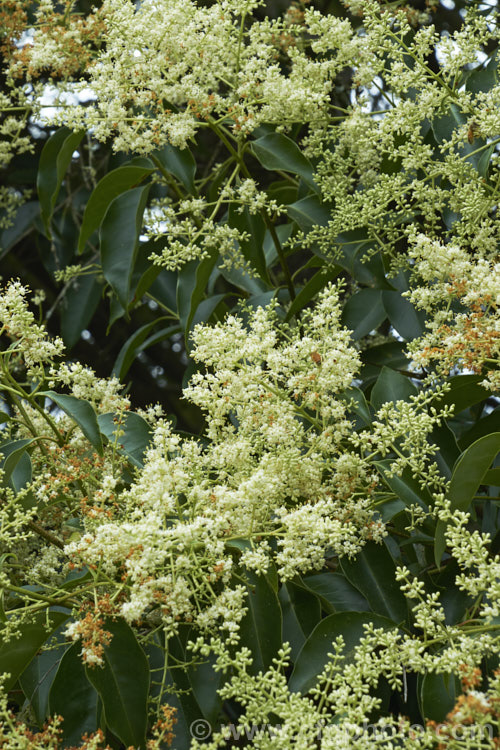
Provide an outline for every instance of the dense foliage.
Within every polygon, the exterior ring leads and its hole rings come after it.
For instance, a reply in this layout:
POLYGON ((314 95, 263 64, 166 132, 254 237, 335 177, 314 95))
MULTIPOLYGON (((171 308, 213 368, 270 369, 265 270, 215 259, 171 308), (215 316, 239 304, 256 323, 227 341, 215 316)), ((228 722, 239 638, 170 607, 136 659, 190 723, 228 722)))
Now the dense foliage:
POLYGON ((265 2, 261 0, 104 0, 92 6, 85 0, 3 0, 0 11, 0 129, 2 286, 0 296, 0 747, 33 750, 76 747, 99 750, 248 746, 265 749, 496 748, 500 740, 500 525, 498 515, 500 428, 500 329, 499 196, 500 97, 497 17, 493 4, 468 0, 406 4, 379 0, 265 2))

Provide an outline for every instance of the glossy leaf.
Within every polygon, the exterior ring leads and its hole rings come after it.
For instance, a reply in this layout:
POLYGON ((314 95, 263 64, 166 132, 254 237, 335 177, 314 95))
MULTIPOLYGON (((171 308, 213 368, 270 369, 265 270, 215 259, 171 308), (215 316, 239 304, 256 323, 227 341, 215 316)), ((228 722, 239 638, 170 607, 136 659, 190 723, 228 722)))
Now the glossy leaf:
POLYGON ((417 310, 414 306, 397 291, 385 290, 382 293, 383 304, 391 324, 400 336, 409 341, 421 335, 425 329, 425 316, 422 312, 417 310))
POLYGON ((0 445, 0 453, 2 457, 0 461, 0 466, 3 472, 3 482, 6 483, 10 481, 13 473, 22 457, 25 453, 28 446, 32 445, 36 441, 32 438, 25 438, 0 445))
POLYGON ((341 269, 337 266, 325 266, 318 271, 311 277, 297 294, 295 298, 292 302, 288 310, 286 318, 288 320, 293 316, 300 312, 326 285, 330 281, 338 275, 341 269))
POLYGON ((362 289, 347 300, 344 306, 342 316, 342 324, 352 331, 352 337, 356 340, 362 338, 378 327, 386 319, 386 311, 383 304, 382 297, 382 290, 376 289, 362 289))
POLYGON ((317 186, 313 178, 313 169, 311 164, 308 159, 304 156, 295 142, 283 134, 272 132, 252 142, 251 147, 252 152, 262 165, 269 170, 291 172, 301 176, 313 189, 317 190, 317 186))
POLYGON ((314 225, 326 226, 331 217, 331 211, 327 204, 322 203, 320 199, 316 196, 309 196, 299 200, 288 206, 287 211, 289 215, 298 225, 304 231, 310 231, 314 225))
POLYGON ((248 595, 244 605, 249 608, 241 622, 240 630, 241 636, 241 644, 249 648, 253 656, 253 661, 250 671, 254 674, 261 670, 267 670, 282 644, 282 621, 281 610, 276 594, 266 576, 247 571, 246 574, 248 595))
POLYGON ((189 667, 187 670, 190 684, 195 698, 205 719, 214 725, 220 712, 223 702, 217 692, 224 681, 224 676, 221 671, 215 671, 214 666, 215 658, 211 657, 208 661, 189 667))
MULTIPOLYGON (((154 328, 162 321, 166 320, 166 316, 162 316, 142 326, 127 339, 120 350, 113 367, 112 374, 122 381, 128 371, 138 353, 143 350, 142 344, 148 337, 154 328)), ((166 337, 179 331, 179 326, 171 326, 164 330, 166 337)))
POLYGON ((302 579, 303 584, 321 598, 328 612, 357 611, 362 612, 371 609, 364 596, 340 573, 329 572, 307 576, 302 579))
POLYGON ((189 193, 194 194, 196 190, 194 182, 194 178, 196 173, 196 163, 192 154, 187 147, 183 149, 167 144, 159 151, 154 154, 164 168, 179 180, 189 193))
POLYGON ((373 611, 383 615, 399 624, 406 620, 408 612, 406 600, 400 589, 395 577, 396 567, 392 556, 384 543, 368 542, 352 561, 342 557, 340 564, 344 574, 351 584, 357 588, 369 603, 373 611))
POLYGON ((218 253, 213 249, 208 256, 200 261, 191 261, 185 264, 178 276, 177 289, 177 305, 180 322, 185 334, 187 340, 193 318, 197 308, 203 298, 208 280, 218 259, 218 253))
POLYGON ((484 378, 479 375, 459 375, 448 379, 450 388, 442 397, 439 401, 439 406, 450 405, 454 405, 454 416, 456 416, 462 411, 488 398, 490 394, 480 383, 484 378))
POLYGON ((371 402, 375 410, 380 409, 383 404, 389 402, 396 402, 399 400, 408 401, 411 395, 417 395, 417 389, 409 378, 388 367, 383 367, 382 371, 373 387, 371 394, 371 402))
MULTIPOLYGON (((120 431, 125 433, 118 438, 118 448, 119 452, 126 456, 132 464, 140 468, 143 466, 143 459, 144 453, 151 439, 152 434, 152 430, 148 423, 139 415, 133 412, 126 412, 121 417, 120 431)), ((113 413, 107 413, 98 416, 97 421, 100 432, 107 438, 110 443, 114 444, 116 439, 114 433, 117 429, 118 425, 114 421, 117 415, 113 413)))
POLYGON ((49 706, 51 715, 59 715, 63 717, 62 730, 62 739, 63 747, 77 746, 81 743, 82 735, 86 733, 90 734, 98 730, 98 718, 100 703, 98 693, 87 677, 85 667, 80 656, 81 644, 77 642, 72 645, 63 656, 52 684, 49 695, 49 706))
POLYGON ((49 648, 40 652, 31 661, 21 675, 19 682, 25 696, 30 705, 39 726, 42 726, 49 714, 49 692, 53 683, 61 660, 67 647, 62 631, 66 628, 64 623, 54 633, 51 640, 56 636, 57 640, 51 643, 49 648))
POLYGON ((364 626, 371 623, 377 628, 388 630, 395 627, 394 623, 379 614, 360 612, 340 612, 329 616, 319 622, 305 643, 299 654, 288 684, 290 692, 298 692, 303 695, 309 692, 314 686, 319 675, 323 670, 328 661, 328 654, 333 651, 332 644, 338 636, 342 636, 345 644, 343 658, 346 664, 352 660, 355 647, 366 632, 364 626))
POLYGON ((148 661, 144 652, 137 641, 133 631, 127 623, 122 620, 115 621, 107 619, 103 625, 103 629, 111 634, 112 638, 109 644, 104 646, 103 660, 105 664, 101 667, 84 667, 87 677, 99 694, 103 705, 106 725, 126 746, 132 745, 139 750, 146 750, 147 705, 150 677, 148 661))
POLYGON ((2 643, 0 647, 0 674, 6 673, 10 675, 3 684, 4 688, 9 691, 45 642, 49 639, 53 631, 69 618, 69 613, 57 611, 37 612, 28 623, 22 623, 17 626, 20 635, 2 643))
POLYGON ((291 656, 294 661, 305 641, 321 618, 321 608, 319 600, 315 594, 289 581, 281 586, 278 595, 283 617, 283 641, 289 642, 292 648, 291 656))
POLYGON ((139 247, 139 237, 141 230, 144 211, 149 193, 150 185, 146 185, 126 192, 113 200, 108 209, 101 225, 100 242, 101 263, 104 276, 116 294, 120 303, 125 310, 129 306, 132 274, 139 247))
POLYGON ((138 186, 142 181, 154 171, 152 163, 150 167, 146 166, 123 165, 105 175, 96 186, 87 203, 83 217, 78 244, 78 252, 82 254, 89 238, 100 226, 109 207, 113 200, 123 193, 138 186))
POLYGON ((248 234, 248 238, 239 241, 240 250, 243 256, 263 280, 269 280, 263 246, 266 231, 266 227, 262 217, 258 214, 251 214, 246 206, 241 214, 235 206, 231 205, 228 214, 228 224, 232 227, 238 229, 240 232, 248 234))
POLYGON ((97 275, 86 275, 75 279, 71 282, 59 306, 61 318, 61 335, 66 346, 71 349, 80 339, 82 332, 90 322, 99 303, 102 291, 102 284, 98 280, 97 275))
POLYGON ((453 709, 457 698, 462 692, 460 685, 460 680, 454 675, 429 672, 423 675, 418 675, 418 692, 420 708, 422 715, 426 721, 430 720, 438 722, 443 722, 446 718, 448 713, 453 709))
POLYGON ((73 420, 80 428, 82 432, 99 454, 102 454, 102 444, 99 427, 97 421, 96 413, 89 402, 83 399, 79 399, 73 396, 60 394, 50 390, 38 393, 38 395, 48 397, 73 420))
MULTIPOLYGON (((447 498, 450 502, 452 510, 466 511, 483 480, 490 466, 500 450, 500 432, 484 436, 468 447, 461 456, 455 467, 447 494, 447 498)), ((445 536, 447 524, 443 521, 439 521, 436 528, 435 543, 435 557, 436 565, 439 566, 446 545, 445 536)))
POLYGON ((37 179, 37 187, 40 204, 41 215, 47 236, 51 236, 50 224, 61 185, 73 155, 83 137, 84 132, 75 133, 66 127, 61 127, 46 142, 41 152, 37 179))

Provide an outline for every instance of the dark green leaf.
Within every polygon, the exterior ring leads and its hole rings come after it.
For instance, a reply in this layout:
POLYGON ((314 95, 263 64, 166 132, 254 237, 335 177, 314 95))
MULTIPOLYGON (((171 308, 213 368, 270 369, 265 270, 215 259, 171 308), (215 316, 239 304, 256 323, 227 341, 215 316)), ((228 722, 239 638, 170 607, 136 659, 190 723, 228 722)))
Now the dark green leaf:
POLYGON ((104 276, 113 289, 124 309, 129 307, 132 274, 139 247, 139 237, 141 230, 144 211, 151 185, 146 186, 132 189, 115 198, 110 205, 102 222, 100 234, 100 243, 101 263, 104 276))
POLYGON ((384 543, 368 542, 352 561, 342 558, 340 562, 343 573, 350 583, 358 589, 368 601, 373 611, 385 616, 397 623, 405 621, 407 617, 407 605, 406 600, 395 578, 396 568, 394 561, 389 551, 384 543))
POLYGON ((72 348, 79 340, 82 332, 87 326, 92 318, 101 298, 102 284, 98 282, 97 275, 80 276, 71 282, 60 304, 61 326, 61 334, 65 344, 68 348, 72 348))
POLYGON ((280 133, 270 133, 250 143, 253 154, 266 169, 276 171, 285 171, 300 175, 313 189, 317 190, 317 186, 313 178, 313 169, 311 164, 308 159, 304 156, 295 142, 286 136, 280 133))
POLYGON ((371 403, 375 410, 380 409, 383 404, 389 402, 396 402, 399 400, 408 401, 411 395, 417 395, 417 389, 409 378, 389 368, 384 366, 371 392, 371 403))
POLYGON ((248 208, 245 206, 243 213, 239 213, 235 205, 231 204, 228 214, 228 225, 248 234, 248 239, 244 239, 239 241, 240 250, 243 256, 264 281, 269 279, 264 253, 263 246, 266 230, 265 223, 259 214, 251 214, 248 208))
POLYGON ((185 265, 179 273, 177 285, 177 305, 180 322, 185 334, 187 340, 193 319, 197 308, 203 297, 208 280, 218 258, 218 254, 214 248, 209 255, 201 261, 194 260, 187 263, 185 265))
POLYGON ((418 689, 420 709, 424 720, 431 720, 439 722, 444 721, 447 715, 455 705, 456 699, 461 693, 460 680, 455 675, 447 674, 438 674, 430 672, 423 675, 418 675, 418 689))
POLYGON ((54 680, 50 689, 49 702, 50 714, 63 716, 62 733, 63 747, 74 746, 79 746, 84 733, 90 734, 98 730, 99 698, 97 692, 87 677, 85 668, 80 655, 81 649, 81 643, 74 643, 66 652, 61 660, 54 680))
POLYGON ((344 576, 339 573, 327 572, 309 576, 302 579, 305 586, 316 594, 321 597, 326 606, 327 611, 333 612, 352 611, 358 611, 362 612, 370 609, 368 602, 359 592, 344 576))
POLYGON ((194 181, 196 170, 196 163, 194 158, 190 151, 187 147, 183 149, 168 144, 159 151, 152 155, 157 158, 165 169, 176 177, 188 191, 192 194, 196 193, 194 181))
POLYGON ((353 659, 354 650, 363 636, 365 631, 364 626, 371 623, 377 628, 389 630, 395 627, 393 622, 378 614, 359 612, 340 612, 329 616, 319 622, 304 645, 298 657, 288 684, 289 690, 293 692, 299 692, 304 695, 313 688, 319 675, 323 670, 329 659, 328 654, 333 651, 332 644, 338 636, 342 636, 345 644, 343 653, 343 657, 346 664, 353 659))
POLYGON ((41 647, 49 638, 53 631, 69 618, 69 614, 57 611, 43 611, 35 614, 30 622, 18 624, 20 636, 4 642, 0 645, 0 674, 8 672, 10 676, 3 684, 4 689, 9 691, 26 668, 41 647))
MULTIPOLYGON (((164 315, 163 317, 157 318, 151 322, 146 324, 140 328, 128 338, 121 348, 113 367, 112 374, 116 376, 119 380, 123 380, 130 367, 138 353, 143 350, 142 344, 147 338, 158 323, 166 319, 164 315)), ((171 326, 163 330, 166 338, 167 337, 179 331, 179 326, 171 326)))
POLYGON ((376 289, 363 289, 350 297, 344 306, 342 316, 342 324, 352 331, 352 337, 356 340, 365 336, 380 325, 386 319, 386 312, 382 300, 382 290, 376 289))
POLYGON ((73 396, 60 394, 50 390, 38 393, 38 395, 48 397, 74 421, 80 428, 82 432, 99 454, 102 454, 102 443, 96 415, 94 410, 89 402, 83 399, 79 399, 73 396))
POLYGON ((254 674, 261 670, 267 670, 282 644, 282 623, 281 610, 276 594, 266 576, 258 575, 246 570, 248 596, 245 604, 248 610, 241 622, 240 629, 241 645, 249 648, 253 656, 253 661, 250 671, 254 674))
POLYGON ((479 382, 485 378, 479 375, 458 375, 449 379, 448 382, 450 388, 439 401, 439 406, 454 405, 454 414, 455 416, 465 409, 488 398, 490 394, 479 382))
POLYGON ((425 315, 421 311, 417 311, 415 307, 397 291, 385 290, 382 293, 383 303, 389 319, 392 325, 399 335, 407 340, 411 340, 422 335, 424 328, 425 315))
POLYGON ((292 582, 288 582, 281 587, 278 594, 283 617, 283 641, 289 642, 292 648, 291 656, 294 661, 305 641, 321 618, 321 609, 319 601, 316 595, 292 582))
MULTIPOLYGON (((491 464, 500 450, 500 432, 482 437, 467 448, 461 456, 454 469, 447 495, 452 510, 466 511, 483 480, 491 464)), ((443 521, 439 521, 436 528, 435 541, 435 563, 439 566, 446 545, 445 536, 447 524, 443 521)))
MULTIPOLYGON (((152 434, 152 430, 148 423, 139 415, 133 412, 127 412, 120 416, 121 422, 119 429, 125 433, 118 438, 118 450, 129 459, 131 463, 140 468, 143 466, 143 459, 144 453, 151 439, 152 434)), ((114 421, 117 415, 113 413, 107 413, 98 416, 97 420, 100 431, 108 440, 113 445, 117 437, 113 434, 117 429, 119 425, 114 421)))
POLYGON ((34 220, 40 215, 40 205, 39 201, 28 201, 19 207, 14 217, 12 225, 6 227, 0 234, 0 259, 26 234, 33 228, 34 220))
POLYGON ((32 709, 39 726, 43 725, 49 714, 48 704, 49 700, 49 692, 53 683, 60 661, 67 647, 62 631, 67 627, 63 623, 53 635, 58 639, 51 644, 49 649, 43 651, 34 657, 23 672, 19 680, 22 690, 32 709))
POLYGON ((317 294, 326 284, 338 275, 341 269, 337 266, 327 266, 322 268, 313 276, 307 282, 301 290, 299 291, 289 307, 286 318, 288 320, 293 316, 300 312, 317 294))
POLYGON ((3 482, 8 483, 20 460, 25 453, 27 447, 36 441, 32 438, 25 438, 0 445, 0 453, 3 457, 0 461, 0 467, 3 471, 3 482))
POLYGON ((329 206, 325 204, 316 196, 309 196, 289 205, 287 211, 289 215, 298 225, 302 230, 307 232, 311 230, 314 225, 326 226, 331 218, 331 210, 329 206))
POLYGON ((83 137, 84 132, 73 133, 69 128, 63 127, 56 131, 46 142, 41 153, 37 178, 37 185, 41 214, 47 236, 51 237, 50 223, 62 182, 74 153, 83 137))
POLYGON ((214 668, 215 658, 211 657, 208 661, 188 668, 188 674, 193 693, 196 700, 201 709, 204 718, 214 725, 220 712, 222 705, 222 701, 217 692, 223 682, 224 677, 221 671, 216 672, 214 668))
POLYGON ((86 206, 82 221, 78 246, 78 252, 82 253, 89 238, 99 228, 112 201, 121 194, 138 185, 154 171, 153 165, 149 166, 138 166, 124 165, 113 170, 104 176, 97 185, 90 197, 86 206))
POLYGON ((109 728, 126 746, 130 745, 145 750, 147 721, 147 702, 150 678, 148 661, 131 628, 122 620, 114 621, 107 619, 102 627, 112 635, 110 644, 104 646, 103 660, 104 666, 85 667, 85 671, 88 679, 98 692, 103 704, 106 724, 109 728))

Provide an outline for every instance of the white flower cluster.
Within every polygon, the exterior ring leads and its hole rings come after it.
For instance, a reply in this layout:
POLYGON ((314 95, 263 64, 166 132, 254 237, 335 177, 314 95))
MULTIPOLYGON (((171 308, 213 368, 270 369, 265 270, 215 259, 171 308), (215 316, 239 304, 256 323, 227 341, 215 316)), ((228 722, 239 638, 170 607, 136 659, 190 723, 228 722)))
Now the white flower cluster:
POLYGON ((429 331, 409 345, 409 352, 417 365, 427 367, 431 362, 438 371, 446 374, 455 367, 471 369, 475 372, 487 374, 483 384, 495 391, 500 387, 500 378, 497 367, 500 354, 500 262, 478 254, 473 258, 466 250, 454 245, 447 245, 420 234, 414 237, 414 243, 409 252, 415 263, 413 271, 414 288, 406 294, 414 305, 430 314, 426 324, 429 331))
POLYGON ((245 311, 245 317, 231 316, 213 327, 201 325, 194 329, 192 357, 204 368, 193 375, 184 395, 206 412, 206 444, 174 434, 169 422, 159 418, 143 467, 129 491, 122 492, 112 518, 99 513, 86 517, 86 533, 64 549, 75 563, 99 567, 108 576, 122 580, 124 597, 119 610, 130 623, 145 617, 161 620, 170 633, 175 631, 180 621, 193 622, 205 633, 218 626, 235 638, 244 609, 245 590, 238 581, 243 569, 265 574, 274 564, 282 581, 323 566, 327 555, 356 555, 367 539, 381 541, 386 532, 383 523, 373 515, 373 494, 380 480, 371 459, 399 446, 394 472, 410 465, 418 476, 428 471, 427 437, 439 418, 428 411, 428 397, 394 405, 394 419, 385 407, 372 434, 368 429, 355 435, 345 392, 359 369, 359 356, 350 342, 349 332, 340 326, 339 288, 330 285, 320 294, 316 307, 303 314, 300 328, 280 323, 275 305, 245 311), (411 433, 406 443, 403 436, 411 423, 411 433))

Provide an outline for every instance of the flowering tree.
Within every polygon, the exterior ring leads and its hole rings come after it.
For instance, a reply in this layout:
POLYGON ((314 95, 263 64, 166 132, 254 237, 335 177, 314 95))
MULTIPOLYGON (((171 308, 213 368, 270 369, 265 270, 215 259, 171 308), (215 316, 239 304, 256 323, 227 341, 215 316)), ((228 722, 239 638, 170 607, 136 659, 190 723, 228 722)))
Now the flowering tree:
POLYGON ((498 207, 500 116, 497 12, 487 3, 426 1, 425 8, 381 0, 273 3, 256 0, 105 0, 92 7, 84 0, 4 0, 0 14, 3 87, 0 94, 1 242, 6 274, 0 294, 0 746, 8 748, 199 748, 203 747, 308 748, 496 748, 499 730, 500 574, 498 505, 500 432, 498 207), (148 366, 158 384, 145 396, 135 381, 148 366), (161 377, 174 388, 161 403, 161 377))

